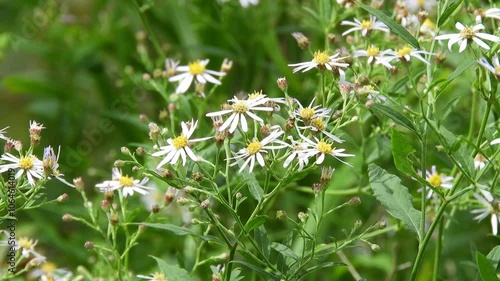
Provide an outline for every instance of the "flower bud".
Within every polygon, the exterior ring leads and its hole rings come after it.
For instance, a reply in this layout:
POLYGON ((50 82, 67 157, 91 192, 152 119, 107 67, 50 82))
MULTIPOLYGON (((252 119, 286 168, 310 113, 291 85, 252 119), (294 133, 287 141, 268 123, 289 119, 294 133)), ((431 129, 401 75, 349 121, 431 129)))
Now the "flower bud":
POLYGON ((320 183, 314 183, 312 186, 313 193, 316 194, 317 194, 323 190, 323 185, 320 183))
POLYGON ((144 232, 145 231, 147 227, 144 225, 142 224, 138 226, 138 230, 141 232, 144 232))
POLYGON ((298 215, 299 220, 303 223, 305 223, 305 222, 307 219, 309 215, 308 214, 303 212, 299 212, 298 215))
POLYGON ((356 220, 354 224, 354 228, 358 228, 362 225, 362 221, 360 220, 356 220))
POLYGON ((361 202, 360 198, 358 196, 354 196, 356 197, 351 198, 348 203, 348 204, 353 205, 359 205, 361 202))
POLYGON ((148 81, 151 80, 151 75, 147 73, 144 73, 142 76, 142 80, 144 81, 148 81))
POLYGON ((111 204, 110 201, 106 200, 102 200, 100 204, 100 205, 104 212, 107 212, 109 209, 111 204))
POLYGON ((276 218, 279 220, 283 220, 287 218, 287 216, 286 212, 282 210, 278 210, 276 214, 276 218))
POLYGON ((152 207, 151 212, 154 214, 158 213, 160 211, 160 207, 156 204, 155 203, 152 207))
POLYGON ((158 174, 159 175, 164 178, 168 179, 172 179, 173 178, 173 174, 170 170, 162 168, 158 168, 157 170, 158 174))
POLYGON ((372 251, 376 252, 380 251, 380 246, 377 244, 371 244, 370 246, 372 250, 372 251))
POLYGON ((184 206, 188 204, 189 202, 189 200, 184 197, 178 197, 176 201, 177 204, 181 206, 184 206))
POLYGON ((124 161, 122 160, 117 160, 114 162, 114 166, 117 167, 122 167, 124 165, 124 161))
POLYGON ((323 167, 322 170, 320 179, 320 183, 323 185, 324 185, 328 184, 331 180, 333 173, 335 170, 334 168, 330 167, 323 167))
POLYGON ((121 152, 126 155, 130 155, 130 150, 126 147, 121 147, 121 152))
POLYGON ((73 220, 73 216, 70 214, 65 214, 62 216, 62 220, 65 221, 71 221, 73 220))
POLYGON ((148 121, 148 118, 146 114, 140 114, 139 116, 139 120, 144 123, 148 121))
POLYGON ((241 199, 242 198, 242 194, 239 192, 237 192, 235 196, 237 200, 241 199))
POLYGON ((69 198, 68 194, 65 193, 61 195, 57 198, 58 203, 59 202, 67 201, 69 198))
POLYGON ((296 41, 298 45, 301 49, 307 48, 309 46, 310 42, 309 40, 303 33, 299 32, 293 32, 292 35, 296 41))
POLYGON ((381 220, 377 222, 375 226, 375 228, 380 229, 384 229, 386 226, 386 222, 383 220, 381 220))
POLYGON ((84 247, 88 250, 90 250, 94 248, 94 243, 90 241, 86 241, 84 244, 84 247))
POLYGON ((285 92, 287 91, 288 83, 285 77, 281 77, 283 78, 278 78, 277 80, 277 84, 280 89, 285 92))
POLYGON ((206 209, 210 204, 209 200, 207 199, 203 201, 200 203, 200 206, 202 209, 206 209))
POLYGON ((137 147, 136 151, 136 155, 140 156, 144 156, 146 153, 147 152, 145 148, 143 147, 137 147))
POLYGON ((202 173, 200 172, 195 172, 191 175, 191 179, 197 182, 201 182, 203 179, 204 178, 202 173))
POLYGON ((226 58, 225 58, 222 63, 220 70, 220 72, 222 72, 226 73, 230 71, 233 65, 233 61, 226 58))
POLYGON ((115 213, 114 213, 110 215, 109 220, 112 225, 114 225, 118 224, 119 220, 119 215, 115 213))

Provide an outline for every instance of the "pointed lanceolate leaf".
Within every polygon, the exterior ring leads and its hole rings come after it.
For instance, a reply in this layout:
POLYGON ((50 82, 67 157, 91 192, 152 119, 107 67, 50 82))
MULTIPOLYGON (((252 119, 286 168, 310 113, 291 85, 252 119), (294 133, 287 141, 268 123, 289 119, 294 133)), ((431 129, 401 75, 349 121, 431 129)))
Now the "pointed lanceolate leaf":
POLYGON ((482 253, 478 252, 476 252, 476 260, 479 271, 480 276, 483 281, 499 281, 499 280, 493 267, 491 263, 482 253))
POLYGON ((405 139, 397 130, 393 129, 392 132, 391 144, 394 162, 397 169, 402 172, 412 176, 413 177, 418 177, 413 167, 412 163, 409 159, 408 156, 414 153, 415 150, 405 139))
POLYGON ((459 7, 462 2, 462 0, 458 0, 449 5, 442 14, 439 18, 437 25, 438 28, 442 26, 448 19, 453 12, 459 7))
POLYGON ((267 221, 268 217, 269 216, 265 216, 261 215, 263 216, 257 216, 252 219, 253 220, 248 221, 244 227, 245 231, 248 232, 262 225, 267 221))
POLYGON ((154 228, 163 229, 168 231, 176 235, 181 236, 189 235, 197 237, 205 241, 218 243, 219 244, 225 246, 225 244, 218 238, 214 236, 207 235, 203 235, 199 234, 192 230, 184 227, 180 227, 172 224, 152 223, 141 223, 141 225, 154 228))
POLYGON ((409 229, 417 235, 417 239, 421 242, 422 238, 419 232, 421 212, 413 207, 412 197, 408 191, 408 189, 400 183, 401 181, 397 176, 387 173, 385 170, 374 164, 370 164, 368 168, 371 187, 373 189, 375 197, 379 200, 390 215, 404 222, 409 229))
POLYGON ((152 256, 157 262, 160 269, 166 278, 166 280, 173 281, 199 281, 195 278, 190 276, 186 270, 181 268, 177 265, 171 265, 167 263, 163 260, 159 258, 152 256))
POLYGON ((368 12, 387 25, 391 30, 393 32, 399 36, 408 43, 415 48, 420 48, 419 44, 416 38, 411 35, 404 27, 397 23, 384 13, 381 11, 373 8, 358 1, 356 4, 368 12))
POLYGON ((493 264, 495 269, 497 269, 500 263, 500 246, 495 246, 490 252, 487 256, 488 260, 493 264))
POLYGON ((387 106, 379 104, 376 104, 371 108, 385 115, 390 118, 397 123, 416 133, 418 133, 417 132, 414 125, 408 118, 398 111, 395 110, 387 106))

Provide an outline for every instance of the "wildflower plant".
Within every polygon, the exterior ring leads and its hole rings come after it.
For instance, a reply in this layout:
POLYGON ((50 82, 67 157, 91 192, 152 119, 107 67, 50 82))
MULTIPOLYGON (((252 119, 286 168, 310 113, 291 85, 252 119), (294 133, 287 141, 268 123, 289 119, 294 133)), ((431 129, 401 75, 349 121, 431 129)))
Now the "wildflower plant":
MULTIPOLYGON (((140 129, 133 142, 119 144, 121 154, 102 155, 101 169, 90 169, 87 175, 67 181, 60 159, 65 150, 53 144, 39 151, 44 125, 30 121, 28 149, 8 136, 10 128, 0 129, 0 141, 6 144, 0 159, 0 174, 11 173, 15 181, 16 212, 25 212, 67 200, 67 195, 52 200, 45 197, 45 186, 56 178, 79 196, 61 216, 67 226, 85 230, 85 261, 73 271, 57 267, 43 253, 37 238, 18 238, 13 245, 15 272, 2 273, 0 281, 29 276, 46 280, 287 280, 352 280, 427 280, 422 268, 432 268, 432 280, 472 280, 480 275, 483 280, 496 280, 499 248, 485 243, 485 238, 498 240, 500 168, 499 96, 498 91, 500 46, 498 8, 454 1, 398 1, 374 2, 369 6, 359 1, 288 1, 293 26, 302 31, 277 35, 261 25, 280 23, 269 11, 281 11, 284 1, 230 1, 213 4, 204 1, 156 3, 162 1, 132 1, 146 34, 138 33, 134 65, 125 67, 117 86, 131 85, 149 94, 146 100, 129 104, 140 113, 139 122, 131 116, 122 119, 140 129), (453 249, 459 231, 477 241, 487 253, 473 245, 473 258, 468 251, 455 261, 446 250, 453 249), (179 9, 167 22, 177 27, 175 37, 152 28, 149 23, 162 20, 155 7, 179 9), (252 58, 245 62, 246 47, 240 45, 250 33, 257 38, 247 50, 260 59, 255 66, 252 58), (234 26, 224 24, 234 16, 243 25, 242 34, 230 33, 234 26), (474 266, 452 270, 446 264, 460 262, 470 258, 474 266), (213 36, 196 36, 195 30, 211 30, 213 36), (219 41, 227 43, 205 49, 202 41, 209 45, 219 41), (282 50, 281 41, 298 43, 282 50), (378 258, 385 261, 382 269, 372 261, 378 258), (392 248, 404 247, 404 253, 395 253, 392 248), (463 13, 474 8, 476 13, 463 13)), ((2 177, 0 211, 8 210, 8 181, 2 177)))

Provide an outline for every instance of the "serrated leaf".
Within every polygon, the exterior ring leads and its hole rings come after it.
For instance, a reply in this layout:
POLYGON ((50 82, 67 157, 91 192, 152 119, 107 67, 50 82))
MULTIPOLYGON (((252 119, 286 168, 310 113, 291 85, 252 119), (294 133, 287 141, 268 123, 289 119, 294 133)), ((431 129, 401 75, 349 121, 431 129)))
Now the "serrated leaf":
POLYGON ((244 229, 247 232, 249 232, 254 229, 261 226, 262 225, 268 220, 268 216, 261 215, 263 216, 258 216, 254 217, 251 221, 249 221, 245 224, 244 229))
POLYGON ((476 261, 481 278, 484 281, 499 281, 499 280, 495 272, 495 270, 490 262, 482 253, 478 252, 476 252, 476 261))
POLYGON ((459 0, 453 3, 448 6, 440 17, 438 21, 437 26, 438 28, 442 26, 448 19, 451 14, 459 7, 462 2, 462 0, 459 0))
POLYGON ((421 242, 422 238, 419 232, 420 224, 421 212, 413 207, 412 197, 405 186, 401 185, 401 180, 396 176, 388 173, 380 167, 374 164, 370 164, 368 168, 370 184, 374 192, 374 196, 379 200, 390 215, 404 222, 409 229, 416 234, 418 240, 421 242))
POLYGON ((410 130, 416 133, 416 130, 412 122, 405 116, 401 113, 387 106, 379 104, 376 104, 371 108, 385 115, 390 118, 397 123, 410 130))
POLYGON ((416 151, 404 138, 397 130, 393 129, 392 132, 391 144, 394 162, 397 169, 402 172, 410 175, 414 177, 418 177, 413 167, 412 163, 409 159, 408 156, 412 154, 416 151))
POLYGON ((276 242, 272 242, 274 243, 271 243, 271 247, 282 255, 286 257, 288 257, 294 259, 295 261, 299 261, 300 258, 287 246, 276 242))
POLYGON ((242 172, 241 174, 248 186, 249 191, 252 196, 253 197, 259 202, 263 199, 264 193, 263 189, 261 187, 256 179, 254 174, 251 174, 247 172, 242 172))
POLYGON ((404 27, 397 23, 388 16, 381 11, 373 8, 358 1, 356 3, 357 5, 376 17, 379 20, 386 24, 391 30, 393 32, 399 36, 408 43, 415 48, 419 49, 420 47, 417 39, 410 34, 404 27))
POLYGON ((177 265, 171 265, 167 263, 163 260, 159 258, 152 256, 157 262, 159 267, 161 271, 165 276, 166 280, 173 281, 198 281, 197 279, 190 276, 186 270, 181 268, 177 265))
POLYGON ((500 245, 496 246, 488 253, 487 258, 493 265, 495 269, 497 269, 499 265, 500 261, 500 245))
POLYGON ((168 231, 176 235, 181 236, 189 235, 197 237, 205 241, 210 242, 214 242, 219 244, 223 246, 227 246, 220 239, 214 236, 206 235, 201 235, 189 229, 184 227, 180 227, 172 224, 150 223, 141 223, 141 225, 154 228, 163 229, 168 231))

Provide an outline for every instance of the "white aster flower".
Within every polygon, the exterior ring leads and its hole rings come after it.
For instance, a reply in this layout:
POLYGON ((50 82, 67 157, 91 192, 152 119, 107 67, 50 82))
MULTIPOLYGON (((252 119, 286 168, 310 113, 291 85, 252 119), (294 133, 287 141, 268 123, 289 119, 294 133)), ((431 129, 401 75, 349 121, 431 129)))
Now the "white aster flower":
POLYGON ((39 280, 44 281, 69 281, 72 276, 71 272, 65 269, 59 268, 53 263, 49 262, 44 262, 40 267, 40 268, 35 270, 30 273, 31 278, 39 278, 39 280))
POLYGON ((409 10, 413 12, 417 12, 422 9, 423 9, 429 12, 432 12, 436 4, 436 0, 405 0, 406 6, 409 10))
POLYGON ((222 76, 226 74, 224 73, 206 69, 209 59, 204 60, 198 60, 190 63, 186 66, 178 66, 175 70, 181 73, 171 77, 169 79, 170 82, 175 82, 180 81, 180 82, 176 90, 176 94, 180 94, 185 93, 195 78, 199 82, 204 84, 208 82, 219 85, 222 83, 211 75, 222 76))
POLYGON ((500 42, 500 37, 486 33, 478 32, 485 29, 484 25, 478 24, 472 27, 464 26, 461 22, 456 22, 455 26, 461 33, 439 35, 434 38, 437 40, 449 40, 448 45, 449 50, 451 51, 451 46, 456 43, 460 46, 459 48, 459 52, 463 52, 467 46, 468 43, 472 41, 474 42, 484 49, 489 50, 490 46, 480 39, 491 41, 496 43, 500 42))
POLYGON ((302 129, 310 129, 314 134, 321 133, 329 138, 335 142, 342 143, 345 141, 327 131, 327 123, 324 122, 322 118, 314 118, 316 119, 312 119, 309 126, 299 127, 297 128, 302 129))
POLYGON ((491 224, 493 236, 498 234, 498 225, 500 222, 500 202, 493 197, 491 193, 485 190, 480 190, 482 196, 478 194, 472 195, 483 204, 486 208, 474 210, 470 212, 478 215, 473 219, 480 221, 486 217, 491 214, 491 224))
POLYGON ((229 128, 229 132, 233 133, 241 122, 241 128, 244 132, 248 132, 248 124, 246 119, 246 115, 247 116, 258 122, 262 124, 264 119, 262 119, 251 111, 267 111, 269 112, 274 111, 274 108, 266 106, 265 105, 270 99, 264 95, 260 95, 246 100, 241 100, 236 97, 227 101, 231 103, 229 108, 219 111, 206 114, 206 116, 211 117, 220 116, 228 114, 232 114, 224 122, 219 128, 219 131, 223 131, 229 128))
POLYGON ((485 18, 492 18, 500 20, 500 9, 498 8, 490 8, 485 11, 481 9, 475 11, 476 17, 476 23, 478 24, 482 23, 482 19, 485 18))
POLYGON ((180 63, 179 61, 175 61, 174 59, 170 58, 166 58, 165 62, 165 66, 166 72, 168 77, 171 77, 175 75, 177 70, 177 68, 180 63))
POLYGON ((388 52, 386 57, 385 58, 380 60, 376 63, 387 64, 391 62, 391 61, 396 59, 402 62, 410 62, 412 57, 413 57, 425 63, 425 64, 429 64, 429 62, 425 60, 426 59, 421 56, 424 55, 430 54, 429 52, 412 48, 408 46, 406 46, 396 51, 392 51, 388 52))
MULTIPOLYGON (((437 188, 442 187, 440 188, 451 189, 453 185, 454 178, 450 176, 446 176, 437 172, 437 168, 434 164, 429 172, 429 170, 426 171, 426 179, 428 183, 437 188)), ((428 188, 427 195, 427 199, 431 198, 434 192, 434 190, 430 188, 426 187, 427 190, 428 188)), ((419 170, 419 174, 421 173, 419 170)))
POLYGON ((490 145, 493 145, 500 144, 500 138, 498 138, 496 139, 492 141, 491 141, 490 145))
POLYGON ((302 142, 294 140, 292 136, 287 137, 291 142, 292 143, 291 147, 292 149, 290 155, 286 158, 284 162, 283 167, 286 168, 291 164, 294 159, 297 159, 299 165, 299 169, 297 170, 301 171, 307 164, 308 166, 308 158, 302 156, 303 152, 303 150, 308 146, 302 142))
POLYGON ((377 101, 378 102, 384 102, 388 99, 379 93, 381 92, 375 90, 372 85, 365 85, 356 89, 356 93, 361 96, 366 96, 368 99, 377 101))
POLYGON ((40 123, 35 122, 37 121, 32 120, 31 122, 30 120, 30 130, 29 128, 30 135, 34 134, 38 134, 40 133, 42 129, 44 129, 46 128, 42 126, 44 125, 40 123))
POLYGON ((374 45, 370 45, 366 50, 356 50, 354 53, 354 57, 368 57, 367 62, 369 64, 374 63, 378 64, 382 64, 389 68, 393 68, 390 64, 387 66, 385 61, 384 60, 385 56, 391 53, 393 51, 391 50, 386 50, 380 51, 380 49, 374 45))
POLYGON ((45 175, 50 179, 50 176, 53 176, 58 180, 67 185, 71 187, 75 187, 74 185, 68 182, 62 178, 63 174, 58 170, 59 166, 58 162, 60 153, 60 145, 59 147, 57 155, 55 154, 54 149, 50 146, 49 146, 44 149, 44 153, 42 161, 42 164, 45 175))
POLYGON ((435 24, 430 18, 426 18, 425 20, 420 27, 420 32, 423 34, 430 34, 431 36, 435 36, 435 32, 436 26, 435 24))
POLYGON ((10 127, 6 127, 0 130, 0 139, 6 140, 6 141, 10 139, 4 135, 6 132, 6 130, 10 127))
POLYGON ((308 125, 310 124, 311 120, 318 118, 329 118, 330 116, 331 110, 326 108, 322 108, 322 107, 318 105, 313 107, 313 104, 315 100, 315 97, 307 107, 303 107, 299 100, 295 99, 295 101, 298 105, 298 107, 294 112, 294 116, 305 124, 308 125))
POLYGON ((121 169, 113 168, 112 171, 112 180, 108 180, 96 185, 100 190, 100 192, 108 192, 113 191, 117 189, 121 189, 123 196, 126 197, 132 195, 136 192, 144 195, 148 194, 148 190, 153 189, 144 185, 150 180, 147 177, 141 180, 134 179, 134 178, 127 175, 123 175, 121 169))
POLYGON ((263 154, 268 153, 268 150, 273 150, 288 147, 288 144, 278 139, 282 135, 284 134, 284 131, 274 131, 262 140, 255 139, 251 142, 244 148, 240 149, 233 158, 227 160, 237 160, 233 163, 229 165, 233 167, 245 159, 239 170, 241 173, 249 164, 249 172, 252 173, 256 161, 262 167, 266 166, 265 165, 263 154))
POLYGON ((299 136, 304 140, 305 149, 301 150, 300 155, 297 157, 302 157, 309 158, 313 156, 318 156, 315 163, 318 165, 324 162, 325 155, 330 155, 341 162, 347 165, 352 166, 352 165, 339 159, 338 157, 351 157, 356 156, 352 154, 348 154, 344 153, 345 149, 337 149, 327 142, 323 140, 319 140, 314 136, 314 141, 309 139, 302 135, 299 136))
POLYGON ((478 60, 478 63, 486 69, 492 73, 498 78, 500 78, 500 64, 498 56, 498 54, 495 54, 492 59, 491 61, 492 63, 490 64, 487 59, 483 57, 478 60))
POLYGON ((342 36, 345 36, 347 34, 355 31, 360 30, 362 34, 362 36, 366 36, 367 34, 373 30, 379 30, 388 33, 390 32, 390 29, 384 23, 377 21, 376 17, 372 15, 370 15, 370 19, 368 20, 362 20, 361 23, 358 19, 354 19, 354 22, 350 21, 345 21, 345 20, 341 22, 341 25, 344 25, 355 26, 342 33, 342 36))
POLYGON ((155 273, 150 275, 150 276, 141 275, 137 275, 137 277, 142 279, 154 281, 165 281, 167 280, 162 272, 155 272, 155 273))
POLYGON ((43 166, 41 161, 32 155, 23 156, 18 158, 13 155, 9 153, 6 153, 0 157, 0 160, 6 161, 11 163, 0 165, 0 173, 3 173, 10 169, 20 169, 15 175, 15 179, 20 178, 25 173, 27 178, 31 186, 35 186, 35 179, 41 179, 43 176, 43 166))
POLYGON ((288 65, 296 68, 293 69, 293 73, 300 71, 305 72, 314 68, 317 68, 321 70, 325 70, 326 69, 330 71, 338 70, 341 76, 345 76, 344 72, 343 72, 342 68, 345 68, 349 66, 349 64, 343 61, 348 57, 343 57, 337 58, 341 54, 337 53, 331 56, 328 55, 327 51, 317 51, 314 53, 314 57, 312 61, 308 62, 297 63, 288 65))
POLYGON ((475 169, 479 170, 484 168, 486 164, 489 161, 480 153, 479 153, 475 156, 474 161, 474 165, 475 169))
POLYGON ((35 251, 35 247, 38 242, 37 240, 33 241, 33 239, 30 239, 26 237, 20 237, 16 242, 16 250, 21 248, 21 253, 24 258, 28 258, 31 256, 38 257, 36 256, 41 256, 40 254, 35 251))
POLYGON ((182 165, 185 166, 186 164, 186 154, 192 161, 198 161, 198 158, 191 149, 190 146, 193 143, 206 140, 212 138, 210 137, 189 140, 197 127, 198 121, 194 122, 192 119, 191 122, 181 122, 182 131, 180 135, 173 138, 169 138, 167 141, 168 145, 160 147, 160 151, 152 153, 152 156, 156 157, 166 155, 164 159, 158 164, 157 169, 164 165, 168 163, 172 165, 176 164, 182 158, 182 165))

